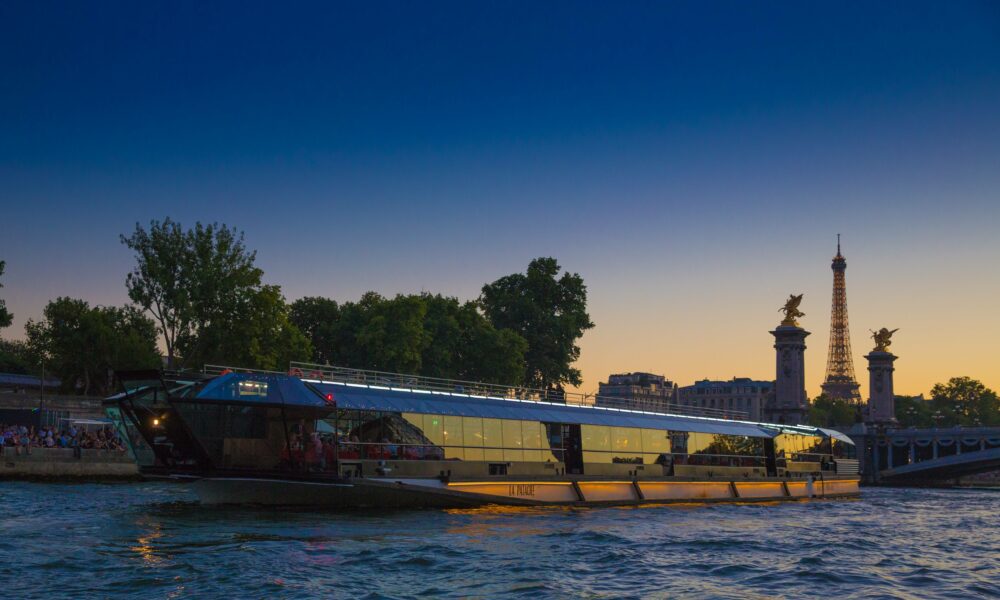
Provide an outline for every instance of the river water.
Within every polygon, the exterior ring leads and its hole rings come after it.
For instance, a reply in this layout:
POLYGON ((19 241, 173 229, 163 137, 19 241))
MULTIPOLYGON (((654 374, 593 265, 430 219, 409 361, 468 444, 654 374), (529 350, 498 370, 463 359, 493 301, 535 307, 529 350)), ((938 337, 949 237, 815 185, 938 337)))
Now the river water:
POLYGON ((376 598, 497 597, 679 598, 848 597, 946 598, 1000 597, 1000 490, 865 489, 861 500, 587 509, 508 509, 336 513, 200 507, 184 486, 156 483, 85 485, 0 482, 0 594, 3 598, 62 597, 376 598))

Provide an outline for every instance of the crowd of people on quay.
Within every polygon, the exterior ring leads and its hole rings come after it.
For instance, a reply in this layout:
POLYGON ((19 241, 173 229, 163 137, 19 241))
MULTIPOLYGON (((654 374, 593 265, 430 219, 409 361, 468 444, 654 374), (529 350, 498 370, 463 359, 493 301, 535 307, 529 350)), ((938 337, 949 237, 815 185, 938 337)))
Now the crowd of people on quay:
POLYGON ((12 451, 16 454, 30 454, 34 448, 55 448, 72 449, 80 451, 92 449, 109 451, 124 452, 127 447, 111 426, 79 427, 72 423, 63 428, 52 426, 37 427, 22 425, 9 425, 0 423, 0 454, 12 451))

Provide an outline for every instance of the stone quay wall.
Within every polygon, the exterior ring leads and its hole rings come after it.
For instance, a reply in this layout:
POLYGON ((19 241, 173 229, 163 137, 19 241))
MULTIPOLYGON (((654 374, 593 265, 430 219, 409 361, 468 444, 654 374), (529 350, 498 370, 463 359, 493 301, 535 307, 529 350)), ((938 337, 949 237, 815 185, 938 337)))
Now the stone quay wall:
POLYGON ((82 449, 78 453, 72 449, 52 448, 32 448, 29 455, 23 451, 18 455, 12 447, 5 447, 0 455, 0 479, 49 479, 72 480, 123 480, 139 478, 137 466, 129 453, 91 449, 82 449))

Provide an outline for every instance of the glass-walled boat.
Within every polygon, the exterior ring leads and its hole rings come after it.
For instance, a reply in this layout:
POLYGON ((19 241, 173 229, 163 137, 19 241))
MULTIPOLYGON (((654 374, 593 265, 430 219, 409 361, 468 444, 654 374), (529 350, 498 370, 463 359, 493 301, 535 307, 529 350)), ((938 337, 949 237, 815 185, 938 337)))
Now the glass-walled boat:
POLYGON ((714 416, 655 413, 532 397, 530 391, 500 389, 494 386, 325 367, 295 368, 287 374, 218 370, 208 374, 149 372, 119 374, 125 391, 105 401, 109 415, 119 423, 145 476, 188 480, 204 502, 347 507, 468 506, 487 504, 631 504, 686 501, 778 500, 811 497, 842 497, 858 495, 858 466, 852 441, 839 432, 811 427, 757 423, 714 416))

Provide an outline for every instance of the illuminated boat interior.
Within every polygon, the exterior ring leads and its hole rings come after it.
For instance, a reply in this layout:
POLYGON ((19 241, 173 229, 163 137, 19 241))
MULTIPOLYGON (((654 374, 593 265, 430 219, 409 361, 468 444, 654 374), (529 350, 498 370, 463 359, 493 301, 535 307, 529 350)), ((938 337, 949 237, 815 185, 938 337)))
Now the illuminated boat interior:
POLYGON ((207 373, 132 372, 118 374, 125 391, 106 400, 107 413, 119 424, 146 476, 192 477, 250 477, 322 482, 366 478, 433 478, 459 487, 463 482, 527 482, 533 485, 582 480, 789 480, 858 474, 854 444, 841 433, 813 427, 758 423, 716 416, 656 413, 594 406, 561 396, 554 400, 495 386, 311 365, 284 373, 251 372, 224 368, 207 369, 207 373))

